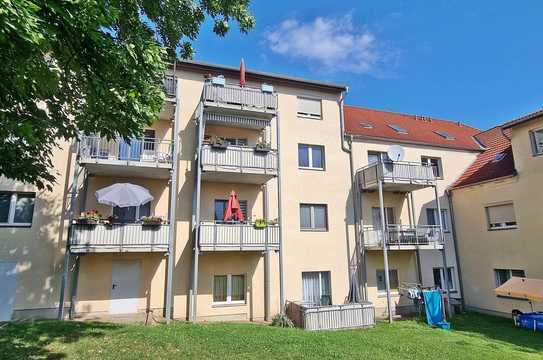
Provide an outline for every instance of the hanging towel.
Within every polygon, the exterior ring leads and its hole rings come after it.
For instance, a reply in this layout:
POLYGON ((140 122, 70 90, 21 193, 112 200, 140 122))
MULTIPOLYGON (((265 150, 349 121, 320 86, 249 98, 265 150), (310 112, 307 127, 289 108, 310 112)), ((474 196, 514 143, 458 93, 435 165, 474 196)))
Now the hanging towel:
POLYGON ((450 329, 450 324, 445 321, 444 317, 443 306, 441 298, 441 292, 438 290, 431 290, 433 291, 424 290, 423 295, 425 303, 425 309, 427 322, 429 325, 438 327, 444 329, 450 329))

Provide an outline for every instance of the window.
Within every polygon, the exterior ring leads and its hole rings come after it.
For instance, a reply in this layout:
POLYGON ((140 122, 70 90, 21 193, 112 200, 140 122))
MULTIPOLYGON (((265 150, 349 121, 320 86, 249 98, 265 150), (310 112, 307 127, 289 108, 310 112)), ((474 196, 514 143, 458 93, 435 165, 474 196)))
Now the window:
POLYGON ((144 216, 150 216, 151 212, 151 201, 143 205, 127 207, 113 207, 113 215, 117 217, 119 222, 124 223, 132 223, 140 219, 144 216))
POLYGON ((240 304, 245 302, 246 289, 245 284, 245 275, 235 275, 230 274, 226 275, 215 275, 213 279, 213 303, 236 304, 240 304))
POLYGON ((225 138, 225 142, 226 141, 228 145, 237 146, 247 146, 248 142, 246 138, 225 138))
MULTIPOLYGON (((380 208, 378 207, 372 207, 372 217, 373 225, 374 229, 381 229, 382 224, 381 219, 381 215, 380 208)), ((395 223, 394 209, 391 207, 385 207, 384 212, 385 212, 386 224, 389 225, 394 225, 395 223)))
POLYGON ((144 152, 147 151, 154 152, 157 140, 156 138, 156 134, 154 129, 146 129, 144 132, 144 142, 143 146, 144 152))
POLYGON ((368 129, 373 129, 373 125, 369 123, 364 122, 360 122, 359 125, 361 128, 368 129))
MULTIPOLYGON (((215 199, 214 204, 214 220, 217 221, 223 221, 226 208, 228 205, 228 200, 222 199, 215 199)), ((248 218, 248 205, 247 200, 239 200, 241 210, 243 214, 245 220, 249 219, 248 218)))
POLYGON ((496 287, 498 287, 502 285, 512 277, 522 277, 522 278, 526 277, 525 275, 525 271, 523 270, 507 269, 494 269, 496 287))
MULTIPOLYGON (((443 285, 445 282, 443 270, 442 266, 441 268, 433 268, 433 270, 434 286, 443 290, 447 290, 446 289, 443 285)), ((456 291, 454 273, 454 267, 448 267, 448 271, 447 272, 449 288, 451 292, 456 291)))
POLYGON ((299 164, 299 168, 306 168, 324 170, 324 147, 317 145, 312 145, 298 144, 299 164))
MULTIPOLYGON (((389 277, 390 287, 391 291, 398 291, 399 285, 398 275, 398 271, 395 269, 389 269, 389 277)), ((376 273, 377 282, 377 286, 378 292, 382 292, 380 293, 386 292, 385 270, 377 270, 376 273)))
POLYGON ((322 119, 321 106, 321 99, 314 99, 302 97, 298 97, 298 108, 297 112, 298 116, 311 118, 316 119, 322 119))
POLYGON ((330 273, 328 270, 323 272, 302 272, 303 301, 319 305, 332 305, 331 290, 330 273))
POLYGON ((368 151, 368 164, 371 164, 379 162, 388 163, 392 162, 392 161, 388 156, 386 152, 368 151))
POLYGON ((301 230, 320 231, 327 231, 327 205, 321 204, 300 204, 300 226, 301 230))
MULTIPOLYGON (((439 225, 437 217, 437 209, 435 208, 428 208, 426 209, 427 219, 427 224, 430 225, 439 225)), ((445 231, 450 231, 449 227, 448 216, 448 210, 446 209, 441 209, 441 219, 444 232, 445 231)))
POLYGON ((532 147, 533 156, 534 155, 536 155, 543 154, 543 129, 536 129, 538 130, 534 130, 530 131, 530 136, 532 147))
POLYGON ((33 217, 35 198, 35 193, 0 192, 0 226, 31 226, 33 217))
POLYGON ((389 124, 388 126, 396 131, 397 133, 402 134, 408 134, 407 130, 397 125, 393 124, 389 124))
POLYGON ((433 157, 422 156, 421 159, 421 163, 427 165, 431 166, 433 169, 434 176, 439 179, 443 179, 443 174, 442 163, 441 158, 433 157))
POLYGON ((436 134, 447 140, 455 140, 456 138, 452 135, 444 131, 436 131, 438 130, 434 131, 436 134))
POLYGON ((487 205, 486 210, 488 225, 488 229, 491 230, 509 229, 516 228, 517 224, 513 204, 509 202, 508 204, 504 204, 488 206, 487 205))

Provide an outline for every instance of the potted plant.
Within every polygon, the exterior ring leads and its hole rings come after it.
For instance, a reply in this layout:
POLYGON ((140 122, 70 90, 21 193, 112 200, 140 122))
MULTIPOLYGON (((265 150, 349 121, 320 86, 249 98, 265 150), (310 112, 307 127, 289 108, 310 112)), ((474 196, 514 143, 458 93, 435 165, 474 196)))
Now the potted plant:
POLYGON ((264 141, 258 142, 255 147, 255 152, 267 153, 267 152, 271 151, 271 144, 267 142, 264 141))
POLYGON ((95 209, 91 209, 81 213, 80 216, 75 219, 76 223, 81 224, 95 225, 95 224, 99 223, 102 219, 102 215, 95 209))
POLYGON ((163 219, 161 217, 155 216, 143 216, 141 219, 143 227, 144 226, 158 226, 162 224, 163 223, 163 219))
POLYGON ((110 226, 118 223, 119 222, 118 219, 119 219, 117 215, 110 215, 110 216, 103 220, 102 221, 103 224, 106 225, 110 226))
POLYGON ((264 219, 257 219, 254 221, 254 225, 255 229, 261 229, 266 228, 268 224, 266 220, 264 219))
POLYGON ((219 137, 215 137, 212 139, 212 143, 211 146, 216 149, 227 149, 228 145, 228 143, 225 138, 219 137))
POLYGON ((273 219, 268 221, 268 225, 277 225, 278 223, 278 219, 276 218, 277 219, 273 219))

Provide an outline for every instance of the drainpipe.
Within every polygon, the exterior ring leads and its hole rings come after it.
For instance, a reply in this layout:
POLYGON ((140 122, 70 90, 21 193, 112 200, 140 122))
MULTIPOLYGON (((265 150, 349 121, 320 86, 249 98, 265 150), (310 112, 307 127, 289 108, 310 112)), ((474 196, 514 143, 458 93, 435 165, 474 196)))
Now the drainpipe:
POLYGON ((458 278, 461 296, 461 305, 463 310, 465 307, 464 293, 463 280, 461 268, 459 258, 460 257, 457 239, 456 232, 456 225, 454 212, 454 208, 452 198, 453 193, 449 190, 445 190, 445 194, 447 198, 450 211, 451 221, 451 234, 453 241, 457 271, 458 273, 458 278))

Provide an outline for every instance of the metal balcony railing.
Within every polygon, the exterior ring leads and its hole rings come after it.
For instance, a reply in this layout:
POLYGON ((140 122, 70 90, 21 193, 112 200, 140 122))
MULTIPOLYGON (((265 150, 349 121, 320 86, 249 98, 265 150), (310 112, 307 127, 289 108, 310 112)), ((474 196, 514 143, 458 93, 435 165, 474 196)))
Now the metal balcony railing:
POLYGON ((155 252, 167 251, 168 247, 168 233, 169 225, 159 225, 153 226, 138 224, 115 224, 111 225, 99 224, 72 224, 71 228, 70 245, 70 251, 75 253, 82 252, 155 252))
POLYGON ((203 100, 210 105, 209 103, 213 103, 219 106, 228 106, 239 107, 243 109, 257 110, 263 112, 271 112, 277 110, 277 98, 276 94, 269 92, 265 92, 260 89, 246 87, 242 87, 238 85, 215 85, 210 82, 204 83, 203 100))
POLYGON ((277 175, 277 151, 273 150, 264 152, 258 151, 253 147, 243 146, 232 146, 230 145, 225 148, 217 148, 212 145, 203 145, 201 154, 202 166, 208 171, 215 171, 264 174, 277 175))
MULTIPOLYGON (((403 246, 407 247, 420 246, 426 246, 440 248, 443 246, 443 239, 439 226, 435 225, 420 225, 416 226, 389 224, 387 227, 387 245, 401 248, 403 246)), ((384 240, 382 229, 371 226, 365 226, 363 229, 363 236, 365 248, 382 248, 384 240)))
POLYGON ((167 164, 172 165, 172 141, 159 140, 152 138, 134 139, 127 141, 119 138, 110 140, 95 136, 82 136, 80 146, 80 158, 82 162, 90 161, 95 162, 106 162, 127 161, 133 164, 142 163, 148 164, 153 163, 162 165, 167 164))
POLYGON ((385 183, 405 184, 426 185, 430 186, 435 184, 436 179, 432 165, 413 162, 377 162, 368 165, 357 171, 359 184, 362 189, 370 189, 376 187, 380 179, 385 183))
POLYGON ((279 225, 269 225, 263 228, 256 228, 252 223, 234 223, 212 222, 200 222, 200 229, 199 245, 201 250, 216 251, 246 251, 275 250, 279 250, 279 225))

